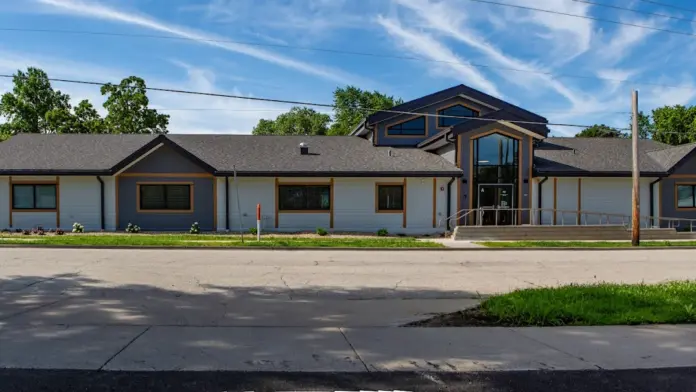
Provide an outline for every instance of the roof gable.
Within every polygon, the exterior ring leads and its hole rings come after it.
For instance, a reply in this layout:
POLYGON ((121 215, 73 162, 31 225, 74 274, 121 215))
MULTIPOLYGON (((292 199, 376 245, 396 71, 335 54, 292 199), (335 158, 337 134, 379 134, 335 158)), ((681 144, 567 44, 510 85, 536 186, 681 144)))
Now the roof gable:
MULTIPOLYGON (((462 84, 430 94, 420 98, 403 103, 390 109, 392 111, 399 111, 410 112, 425 107, 431 106, 443 101, 457 96, 461 96, 481 104, 495 110, 505 110, 529 121, 542 122, 547 123, 547 119, 539 115, 472 88, 462 84)), ((394 113, 387 111, 380 111, 370 115, 367 119, 368 124, 372 124, 384 121, 399 114, 394 113)))

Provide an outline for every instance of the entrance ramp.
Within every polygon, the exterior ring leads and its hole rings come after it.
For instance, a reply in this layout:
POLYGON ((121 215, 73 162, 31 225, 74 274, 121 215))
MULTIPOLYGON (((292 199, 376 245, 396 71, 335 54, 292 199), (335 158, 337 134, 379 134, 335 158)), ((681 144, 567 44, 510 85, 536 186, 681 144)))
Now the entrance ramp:
MULTIPOLYGON (((592 241, 631 240, 631 231, 623 225, 596 225, 574 226, 526 225, 519 226, 459 226, 455 228, 452 239, 471 241, 522 241, 526 240, 535 241, 553 240, 568 241, 592 241)), ((641 240, 680 240, 696 239, 696 233, 681 233, 672 228, 647 228, 641 230, 641 240)))

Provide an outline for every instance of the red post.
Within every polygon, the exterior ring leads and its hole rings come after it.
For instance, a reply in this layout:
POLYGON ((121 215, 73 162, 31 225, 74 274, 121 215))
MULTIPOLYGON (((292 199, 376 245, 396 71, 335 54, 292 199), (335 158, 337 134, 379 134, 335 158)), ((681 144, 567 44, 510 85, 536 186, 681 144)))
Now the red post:
POLYGON ((257 241, 260 241, 261 229, 261 203, 257 204, 256 212, 257 226, 257 241))

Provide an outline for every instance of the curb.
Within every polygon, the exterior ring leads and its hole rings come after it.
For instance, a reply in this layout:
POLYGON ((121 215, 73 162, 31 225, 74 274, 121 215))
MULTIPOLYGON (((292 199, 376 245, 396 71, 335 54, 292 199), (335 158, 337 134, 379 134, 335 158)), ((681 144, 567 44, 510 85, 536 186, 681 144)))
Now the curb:
POLYGON ((489 247, 454 248, 450 247, 436 248, 401 248, 395 247, 391 248, 341 247, 290 247, 236 246, 218 247, 208 246, 204 247, 188 246, 135 246, 125 245, 121 246, 75 245, 52 245, 30 244, 0 244, 0 248, 59 249, 103 249, 116 250, 120 249, 133 250, 238 250, 261 251, 265 250, 280 251, 417 251, 436 252, 473 251, 477 252, 484 251, 595 251, 625 251, 648 250, 696 250, 696 246, 676 246, 642 247, 637 248, 627 247, 607 247, 603 248, 577 247, 503 247, 499 248, 489 247))

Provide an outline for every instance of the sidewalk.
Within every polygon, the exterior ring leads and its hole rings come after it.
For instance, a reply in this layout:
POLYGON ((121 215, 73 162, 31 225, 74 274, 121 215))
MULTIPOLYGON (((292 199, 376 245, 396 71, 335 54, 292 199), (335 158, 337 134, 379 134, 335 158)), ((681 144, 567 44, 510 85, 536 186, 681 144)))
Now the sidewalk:
POLYGON ((165 371, 170 370, 298 371, 307 372, 370 372, 393 371, 446 372, 529 370, 635 369, 696 366, 696 326, 581 327, 541 328, 415 328, 377 327, 355 328, 138 326, 68 326, 62 325, 40 326, 12 323, 0 325, 0 368, 88 369, 165 371))

